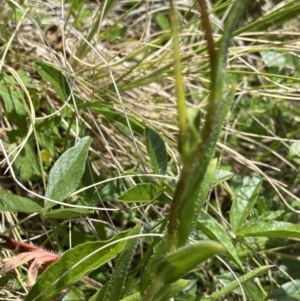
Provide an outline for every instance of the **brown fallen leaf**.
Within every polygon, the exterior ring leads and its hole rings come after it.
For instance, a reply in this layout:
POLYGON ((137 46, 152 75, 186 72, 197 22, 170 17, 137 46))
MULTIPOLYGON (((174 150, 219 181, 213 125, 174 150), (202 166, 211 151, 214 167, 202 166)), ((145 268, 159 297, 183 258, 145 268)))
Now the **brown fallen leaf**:
POLYGON ((56 254, 39 247, 22 242, 11 238, 0 233, 0 238, 6 242, 0 243, 0 248, 4 248, 10 250, 17 255, 2 260, 2 272, 5 273, 13 269, 28 263, 29 267, 28 272, 27 271, 28 286, 33 286, 35 283, 38 275, 39 275, 50 265, 56 261, 61 257, 61 254, 56 254))

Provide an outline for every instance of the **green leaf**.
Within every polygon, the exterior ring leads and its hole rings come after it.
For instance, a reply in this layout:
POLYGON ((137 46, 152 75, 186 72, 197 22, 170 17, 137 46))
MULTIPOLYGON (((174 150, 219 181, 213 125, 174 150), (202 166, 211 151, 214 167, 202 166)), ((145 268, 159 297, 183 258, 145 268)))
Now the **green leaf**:
POLYGON ((121 27, 115 24, 111 26, 110 26, 108 30, 103 33, 103 39, 105 39, 109 41, 111 43, 115 42, 125 36, 125 35, 127 31, 127 27, 121 27))
POLYGON ((281 69, 287 67, 288 61, 286 56, 284 53, 280 53, 272 51, 268 51, 270 52, 260 52, 262 59, 266 66, 271 67, 277 67, 281 69))
POLYGON ((289 155, 291 156, 295 156, 300 157, 300 142, 293 142, 290 147, 289 151, 289 155))
POLYGON ((66 293, 63 297, 64 298, 59 300, 63 301, 79 301, 86 300, 84 290, 83 290, 79 287, 72 287, 68 289, 66 293))
POLYGON ((153 184, 149 183, 140 183, 129 189, 117 198, 119 200, 127 203, 134 202, 149 202, 156 199, 162 191, 161 188, 153 184))
POLYGON ((215 185, 232 178, 234 175, 234 173, 226 170, 217 169, 215 172, 215 177, 213 183, 215 185))
POLYGON ((153 130, 149 128, 146 128, 145 130, 146 144, 147 150, 150 158, 154 173, 163 175, 165 174, 167 169, 168 157, 165 144, 163 140, 158 133, 157 133, 153 130))
POLYGON ((78 217, 85 215, 93 214, 95 212, 92 210, 81 209, 73 208, 65 209, 57 209, 49 211, 47 211, 44 215, 44 217, 49 218, 64 218, 62 219, 78 217))
POLYGON ((208 166, 200 188, 199 193, 196 198, 194 202, 187 201, 186 203, 183 202, 181 207, 179 211, 179 220, 180 222, 178 226, 177 235, 178 245, 183 246, 187 240, 193 228, 197 221, 199 214, 203 208, 204 205, 215 175, 215 170, 217 163, 217 159, 212 160, 208 166))
POLYGON ((165 14, 159 12, 155 14, 155 19, 157 23, 161 29, 161 30, 165 31, 169 31, 170 29, 170 24, 168 19, 165 15, 165 14))
POLYGON ((36 61, 34 64, 37 71, 44 80, 48 82, 52 85, 59 96, 63 101, 67 101, 69 97, 70 93, 70 89, 65 76, 63 75, 61 71, 48 64, 41 62, 36 61))
POLYGON ((290 159, 291 159, 299 165, 300 165, 300 142, 293 142, 290 147, 288 156, 289 158, 290 159))
POLYGON ((256 237, 260 236, 267 237, 284 237, 282 238, 292 237, 299 238, 300 234, 300 224, 294 224, 286 222, 274 221, 269 221, 265 222, 261 221, 256 221, 252 223, 248 225, 247 225, 236 233, 236 235, 244 237, 256 237))
MULTIPOLYGON (((242 286, 244 294, 246 295, 246 299, 247 301, 251 301, 264 300, 264 296, 265 297, 263 293, 255 282, 251 281, 245 281, 242 286)), ((225 287, 229 285, 234 281, 236 280, 236 277, 241 277, 236 272, 234 276, 233 274, 229 272, 217 277, 221 284, 225 287)), ((231 291, 232 292, 238 295, 243 295, 240 286, 237 286, 236 288, 231 291)))
POLYGON ((201 299, 201 301, 210 301, 215 300, 232 291, 239 286, 244 283, 256 277, 262 273, 266 272, 270 267, 268 266, 262 266, 238 278, 238 280, 235 280, 230 283, 223 288, 218 291, 217 291, 214 293, 201 299))
MULTIPOLYGON (((123 114, 123 112, 121 112, 115 109, 112 105, 100 102, 94 102, 90 103, 86 103, 78 105, 79 108, 88 108, 104 117, 111 121, 120 123, 126 127, 128 126, 127 123, 126 119, 123 114)), ((144 131, 144 125, 140 123, 137 119, 131 116, 128 116, 129 122, 132 130, 137 133, 143 135, 144 131)))
POLYGON ((284 68, 286 65, 285 59, 282 53, 277 53, 275 52, 272 51, 268 52, 260 52, 262 59, 266 66, 271 67, 279 67, 284 68))
POLYGON ((16 112, 18 116, 19 115, 24 115, 27 113, 26 112, 23 107, 22 102, 17 98, 19 97, 18 93, 17 93, 13 91, 7 92, 8 88, 1 86, 0 87, 0 95, 2 98, 4 102, 5 107, 5 111, 8 113, 16 112))
MULTIPOLYGON (((32 83, 33 81, 33 79, 31 75, 26 73, 24 70, 18 70, 17 73, 23 84, 26 88, 30 88, 34 89, 37 87, 32 83)), ((14 80, 15 82, 15 79, 14 80)))
POLYGON ((120 253, 126 243, 125 240, 121 242, 111 245, 107 248, 103 248, 109 243, 128 236, 129 231, 120 233, 110 240, 97 242, 90 242, 79 245, 65 252, 58 261, 48 267, 38 279, 35 285, 31 289, 26 297, 25 301, 46 301, 54 297, 64 289, 69 287, 74 283, 81 279, 85 275, 105 264, 120 253))
POLYGON ((35 202, 27 198, 19 196, 14 195, 2 189, 0 189, 0 210, 2 211, 15 212, 24 212, 29 213, 42 212, 42 207, 35 202))
POLYGON ((250 213, 252 208, 256 201, 261 187, 262 179, 257 177, 244 177, 240 188, 236 192, 234 201, 231 207, 230 214, 230 222, 232 229, 234 233, 244 226, 247 218, 250 213))
POLYGON ((224 251, 225 249, 223 245, 217 242, 211 241, 203 241, 192 245, 188 245, 180 248, 166 255, 162 258, 153 263, 153 272, 155 279, 164 285, 166 284, 170 284, 174 282, 182 277, 196 267, 200 263, 215 255, 220 253, 224 251))
POLYGON ((17 88, 17 84, 13 76, 9 76, 4 73, 0 76, 0 96, 2 97, 5 107, 5 112, 10 113, 14 112, 18 115, 26 115, 26 111, 21 101, 20 100, 22 97, 22 93, 21 95, 20 89, 17 88))
POLYGON ((158 243, 156 247, 152 256, 148 262, 142 275, 139 286, 139 290, 141 295, 144 296, 144 295, 151 283, 154 279, 154 276, 152 268, 153 263, 157 261, 162 258, 165 254, 166 253, 165 249, 165 245, 166 241, 163 237, 158 243))
MULTIPOLYGON (((68 197, 77 187, 79 184, 85 168, 85 162, 88 152, 89 147, 92 141, 90 137, 85 137, 80 140, 75 146, 69 149, 64 153, 60 157, 55 163, 51 169, 49 175, 48 185, 46 191, 46 197, 53 199, 57 201, 61 201, 68 197)), ((47 202, 45 208, 48 209, 52 207, 54 203, 47 202)))
POLYGON ((121 299, 120 301, 139 301, 141 300, 141 296, 140 293, 135 293, 131 295, 126 297, 126 298, 121 299))
POLYGON ((185 147, 186 158, 192 157, 199 145, 201 140, 200 134, 201 118, 200 110, 198 109, 188 107, 186 110, 187 128, 186 132, 187 134, 184 149, 185 147))
POLYGON ((41 176, 40 168, 38 160, 33 148, 30 143, 31 142, 27 142, 24 147, 16 159, 14 163, 14 165, 19 172, 20 176, 22 180, 26 181, 30 180, 33 175, 41 176))
POLYGON ((228 235, 225 229, 219 224, 209 215, 202 211, 199 216, 197 223, 197 227, 209 238, 213 240, 216 240, 222 243, 225 247, 227 251, 227 255, 236 263, 241 270, 244 270, 242 263, 239 258, 237 254, 237 252, 228 235))
MULTIPOLYGON (((132 239, 128 239, 121 253, 118 258, 112 274, 107 284, 92 297, 89 301, 111 301, 120 300, 122 293, 124 289, 125 281, 127 278, 127 274, 130 267, 133 255, 138 241, 138 236, 132 239)), ((138 225, 129 233, 128 237, 132 235, 138 235, 140 232, 142 226, 138 225)))
POLYGON ((8 275, 4 275, 2 276, 1 274, 0 281, 0 287, 2 287, 6 286, 11 279, 10 278, 8 275))
POLYGON ((156 293, 153 299, 156 301, 163 301, 172 299, 174 297, 188 285, 189 281, 184 279, 181 279, 169 285, 166 285, 156 293))
POLYGON ((300 299, 300 280, 294 280, 283 284, 283 285, 272 292, 266 297, 266 300, 272 299, 273 300, 292 301, 299 301, 300 299))

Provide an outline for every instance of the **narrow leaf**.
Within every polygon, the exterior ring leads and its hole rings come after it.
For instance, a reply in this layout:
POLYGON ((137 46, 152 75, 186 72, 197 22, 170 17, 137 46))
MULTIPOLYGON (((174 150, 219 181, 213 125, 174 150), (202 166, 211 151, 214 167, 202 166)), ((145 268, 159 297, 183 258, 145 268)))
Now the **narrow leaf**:
POLYGON ((139 286, 139 290, 141 295, 143 296, 154 279, 154 276, 152 266, 154 262, 156 262, 162 258, 166 252, 165 249, 165 243, 166 243, 165 239, 161 239, 158 243, 154 252, 152 256, 148 262, 142 275, 139 286))
POLYGON ((267 237, 281 237, 285 238, 290 237, 299 238, 300 234, 300 225, 298 224, 293 224, 286 222, 275 221, 271 221, 265 222, 257 221, 246 226, 236 233, 236 235, 244 237, 256 237, 260 236, 267 237))
POLYGON ((158 133, 157 133, 153 130, 149 128, 146 128, 145 130, 146 144, 147 150, 150 158, 154 173, 164 175, 166 172, 167 167, 168 157, 165 144, 163 140, 158 133))
POLYGON ((161 192, 161 188, 153 184, 149 183, 140 183, 142 184, 138 184, 133 187, 129 189, 117 198, 119 200, 127 203, 134 202, 149 202, 157 198, 161 192))
POLYGON ((164 257, 153 263, 153 271, 155 278, 164 284, 169 284, 174 282, 182 277, 196 267, 200 263, 211 257, 224 251, 225 249, 222 244, 212 241, 203 241, 192 245, 188 245, 178 249, 164 256, 164 257))
POLYGON ((121 299, 120 301, 139 301, 141 300, 141 296, 140 293, 135 293, 131 295, 126 297, 126 298, 121 299))
MULTIPOLYGON (((125 126, 127 129, 127 121, 122 112, 119 111, 111 105, 107 104, 108 103, 97 102, 93 102, 91 103, 87 103, 81 104, 77 107, 82 108, 88 108, 95 112, 100 114, 103 117, 114 122, 118 122, 125 126)), ((131 128, 134 132, 142 135, 144 132, 144 125, 140 123, 137 119, 131 116, 128 116, 131 128)))
MULTIPOLYGON (((253 301, 260 300, 264 300, 265 296, 261 289, 254 281, 247 281, 240 285, 238 286, 230 292, 241 296, 245 295, 246 296, 246 300, 253 301)), ((230 272, 227 272, 217 277, 221 284, 225 287, 229 285, 234 281, 240 276, 239 274, 235 272, 234 275, 230 272)))
POLYGON ((262 179, 257 177, 244 177, 240 188, 236 192, 236 197, 231 207, 230 214, 230 223, 232 227, 233 232, 238 231, 241 227, 245 225, 246 220, 251 211, 252 208, 256 201, 261 187, 262 179))
POLYGON ((68 208, 64 209, 58 209, 49 211, 44 214, 44 217, 49 218, 64 218, 62 219, 78 217, 85 215, 93 214, 94 211, 92 210, 81 209, 73 208, 68 208))
POLYGON ((182 207, 179 212, 179 220, 181 221, 178 226, 177 238, 179 246, 183 246, 187 240, 198 218, 199 214, 203 208, 208 194, 215 176, 215 170, 217 163, 217 159, 213 159, 210 163, 206 171, 205 176, 201 185, 198 196, 195 196, 195 202, 187 201, 186 203, 182 202, 182 207))
MULTIPOLYGON (((127 275, 131 262, 138 240, 138 238, 128 239, 125 246, 123 250, 119 256, 114 269, 111 277, 108 283, 89 300, 91 301, 111 301, 120 300, 124 288, 125 282, 127 275)), ((141 228, 138 224, 128 235, 128 237, 132 235, 139 235, 141 228)))
POLYGON ((212 294, 201 299, 201 301, 210 301, 215 300, 230 292, 240 285, 256 277, 262 273, 266 272, 271 267, 267 266, 262 266, 238 278, 238 281, 236 280, 233 281, 229 284, 223 288, 216 292, 212 294))
MULTIPOLYGON (((85 168, 85 162, 88 152, 88 150, 92 140, 88 136, 80 140, 75 146, 69 149, 64 153, 60 157, 55 163, 51 169, 49 175, 48 185, 46 191, 46 197, 59 201, 61 201, 68 197, 77 187, 79 184, 85 168)), ((51 208, 54 204, 48 202, 45 207, 47 209, 51 208)))
POLYGON ((59 96, 63 101, 67 101, 68 98, 70 94, 70 89, 65 76, 63 75, 61 71, 48 64, 41 62, 35 62, 34 64, 37 71, 44 80, 52 85, 59 96))
POLYGON ((166 285, 160 290, 155 294, 154 300, 157 301, 162 301, 169 300, 176 296, 180 291, 186 287, 189 282, 190 281, 183 279, 181 279, 169 285, 166 285))
POLYGON ((12 194, 2 189, 0 189, 0 210, 2 211, 15 212, 25 212, 27 213, 42 212, 42 207, 38 204, 30 199, 12 194))
POLYGON ((67 288, 74 283, 90 272, 101 266, 119 254, 127 241, 123 241, 100 250, 98 250, 109 243, 118 239, 126 237, 128 235, 128 231, 119 234, 110 240, 99 242, 90 242, 79 245, 65 252, 58 261, 48 267, 38 279, 36 283, 32 288, 24 301, 46 301, 52 298, 58 294, 64 289, 67 288))
POLYGON ((197 227, 209 238, 213 240, 216 240, 222 243, 225 247, 227 251, 227 255, 236 263, 241 270, 244 270, 243 265, 240 260, 237 254, 237 252, 228 235, 225 229, 219 224, 209 215, 202 211, 199 216, 199 218, 197 222, 197 227))

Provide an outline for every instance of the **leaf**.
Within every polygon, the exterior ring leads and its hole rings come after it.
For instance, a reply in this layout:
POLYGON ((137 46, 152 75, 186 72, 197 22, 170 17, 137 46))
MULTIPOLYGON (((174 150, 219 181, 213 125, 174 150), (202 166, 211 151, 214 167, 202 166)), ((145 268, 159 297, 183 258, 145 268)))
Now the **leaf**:
POLYGON ((65 301, 79 301, 86 300, 86 298, 85 291, 80 287, 70 287, 64 295, 64 291, 63 294, 62 292, 63 298, 59 298, 58 300, 65 301))
POLYGON ((300 299, 300 280, 297 279, 286 283, 269 294, 266 298, 266 300, 272 299, 276 300, 289 301, 299 301, 300 299))
POLYGON ((154 173, 163 175, 165 174, 167 169, 168 157, 165 144, 162 138, 153 130, 149 128, 146 128, 145 130, 146 144, 147 150, 150 158, 154 173))
POLYGON ((218 184, 231 178, 234 176, 234 173, 229 171, 220 169, 216 169, 215 173, 215 177, 213 182, 214 186, 216 184, 218 184))
POLYGON ((110 26, 108 30, 103 33, 103 39, 106 39, 111 43, 115 42, 125 36, 126 32, 127 32, 127 28, 125 27, 121 27, 116 24, 115 24, 111 26, 110 26))
POLYGON ((16 159, 14 163, 14 164, 16 168, 19 172, 22 179, 22 180, 27 181, 31 179, 31 178, 34 174, 38 176, 40 176, 41 175, 39 163, 36 155, 30 143, 26 143, 24 147, 16 159))
POLYGON ((210 301, 215 300, 232 291, 236 288, 242 284, 267 271, 271 267, 267 266, 262 266, 258 268, 248 273, 247 273, 240 277, 238 279, 231 282, 227 285, 218 291, 212 294, 201 299, 201 301, 210 301))
POLYGON ((213 240, 216 240, 222 243, 225 247, 227 251, 227 255, 236 263, 241 270, 244 270, 242 263, 239 258, 237 252, 228 235, 225 229, 219 224, 209 215, 202 211, 199 216, 197 223, 197 227, 209 238, 213 240))
POLYGON ((157 301, 161 301, 170 300, 174 297, 188 285, 189 281, 184 279, 181 279, 169 285, 166 285, 155 294, 154 300, 157 301))
POLYGON ((295 162, 300 165, 300 142, 293 142, 290 147, 288 156, 295 162))
POLYGON ((42 208, 40 205, 33 201, 27 198, 19 196, 14 195, 5 191, 6 190, 0 189, 0 210, 2 211, 15 212, 22 212, 31 213, 42 212, 42 208))
POLYGON ((63 101, 67 101, 69 97, 70 93, 70 89, 65 76, 63 75, 61 71, 48 64, 41 62, 36 61, 34 64, 37 71, 44 80, 48 82, 52 85, 59 96, 63 101))
POLYGON ((164 285, 166 284, 170 284, 174 282, 182 277, 196 267, 200 263, 215 255, 220 253, 224 251, 225 249, 223 245, 217 242, 211 241, 203 241, 198 243, 182 247, 166 255, 162 258, 153 263, 153 272, 155 279, 164 285))
POLYGON ((188 158, 193 156, 201 141, 200 132, 201 121, 201 117, 200 110, 195 108, 190 108, 189 106, 186 110, 187 127, 186 134, 186 139, 184 147, 185 151, 184 151, 189 162, 188 158))
POLYGON ((207 168, 205 175, 203 179, 201 187, 199 187, 198 195, 194 202, 186 201, 188 202, 183 202, 181 207, 179 211, 179 221, 181 221, 178 226, 177 235, 178 246, 184 246, 186 241, 187 241, 190 234, 197 221, 199 215, 204 205, 212 183, 214 178, 216 165, 217 165, 217 159, 213 159, 210 163, 207 168))
POLYGON ((33 286, 36 281, 36 279, 40 270, 43 269, 43 265, 47 265, 52 263, 58 260, 61 255, 53 253, 43 249, 39 248, 39 249, 33 251, 21 253, 15 256, 6 258, 2 260, 2 272, 7 273, 8 271, 16 268, 30 262, 30 266, 27 273, 27 280, 28 286, 33 286))
MULTIPOLYGON (((258 286, 254 281, 247 281, 243 283, 242 288, 246 296, 246 301, 251 301, 264 300, 264 295, 258 286)), ((236 272, 234 276, 233 274, 229 272, 217 277, 221 284, 225 287, 229 285, 231 285, 232 282, 236 280, 236 277, 241 277, 236 272)), ((232 292, 238 295, 243 295, 241 290, 241 286, 239 284, 236 288, 231 291, 232 292)))
POLYGON ((155 19, 157 23, 161 29, 161 30, 165 31, 169 31, 170 29, 170 24, 168 19, 165 15, 165 14, 159 12, 155 14, 155 19))
POLYGON ((149 202, 157 198, 162 191, 161 188, 153 184, 149 183, 140 183, 129 189, 117 198, 119 200, 127 203, 134 202, 149 202))
MULTIPOLYGON (((118 258, 112 274, 107 284, 92 297, 89 301, 111 301, 120 300, 122 293, 124 289, 125 281, 127 279, 127 275, 138 240, 138 237, 132 239, 128 239, 124 248, 118 258)), ((128 236, 134 235, 138 235, 140 233, 141 229, 140 225, 137 225, 129 234, 128 236)))
POLYGON ((120 301, 139 301, 141 300, 141 296, 140 293, 135 293, 131 295, 126 297, 126 298, 121 299, 120 301))
MULTIPOLYGON (((85 168, 85 162, 88 152, 89 147, 92 141, 90 137, 85 137, 80 140, 74 147, 72 147, 65 152, 60 157, 55 163, 51 169, 49 175, 48 185, 46 191, 46 197, 53 199, 57 201, 61 201, 68 197, 77 187, 79 184, 85 168)), ((44 208, 48 209, 52 207, 54 203, 47 202, 44 208)))
POLYGON ((128 235, 128 231, 120 233, 110 240, 97 242, 90 242, 79 245, 65 252, 58 261, 48 267, 38 279, 36 283, 29 292, 25 300, 26 301, 46 301, 52 298, 58 294, 63 290, 79 280, 85 275, 101 266, 119 254, 127 241, 123 241, 103 249, 108 243, 112 242, 125 237, 128 235))
POLYGON ((300 232, 300 224, 292 224, 287 222, 273 221, 264 222, 260 221, 257 221, 247 225, 236 233, 236 235, 243 237, 261 237, 259 236, 268 237, 281 237, 285 238, 290 237, 299 238, 300 232))
POLYGON ((261 187, 262 179, 257 177, 244 177, 240 188, 236 192, 236 196, 230 210, 230 222, 232 229, 234 233, 244 226, 247 218, 252 208, 256 201, 261 187))
MULTIPOLYGON (((128 127, 126 119, 123 114, 123 113, 117 110, 111 105, 105 103, 99 102, 93 102, 91 103, 86 103, 78 105, 79 108, 86 108, 86 107, 106 118, 114 122, 118 122, 125 126, 126 127, 128 127)), ((130 124, 132 130, 137 133, 143 135, 144 131, 144 125, 140 123, 137 119, 131 116, 128 116, 128 117, 130 124)))
POLYGON ((260 52, 262 59, 266 66, 270 67, 274 67, 285 68, 287 65, 287 61, 284 54, 282 53, 275 52, 271 51, 267 52, 260 52))
POLYGON ((5 275, 1 275, 0 282, 0 287, 3 287, 7 285, 9 281, 11 281, 10 277, 5 275))
POLYGON ((140 293, 143 297, 151 283, 154 279, 154 276, 152 268, 153 263, 157 261, 162 258, 165 254, 166 253, 165 249, 165 245, 166 241, 163 237, 157 244, 152 256, 148 262, 144 270, 140 281, 139 288, 140 293))
POLYGON ((64 218, 62 219, 78 217, 85 215, 93 214, 94 212, 93 210, 89 210, 77 208, 67 208, 65 209, 57 209, 46 212, 43 216, 47 218, 64 218))
POLYGON ((22 96, 22 95, 20 91, 16 86, 17 84, 13 76, 9 76, 4 73, 0 76, 0 96, 2 97, 5 107, 5 112, 10 113, 14 112, 18 115, 26 115, 26 111, 21 101, 19 100, 22 96))

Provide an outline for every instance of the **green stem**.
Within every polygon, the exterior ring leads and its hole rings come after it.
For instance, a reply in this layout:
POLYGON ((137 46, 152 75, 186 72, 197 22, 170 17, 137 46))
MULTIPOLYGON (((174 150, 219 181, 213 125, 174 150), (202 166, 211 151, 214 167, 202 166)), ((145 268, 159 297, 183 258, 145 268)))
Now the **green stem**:
POLYGON ((170 1, 170 6, 171 24, 173 41, 174 63, 174 70, 176 82, 176 92, 177 106, 179 129, 179 151, 182 158, 185 156, 186 137, 187 125, 186 110, 185 93, 183 83, 182 72, 181 74, 180 44, 178 36, 178 19, 177 17, 178 13, 175 5, 173 0, 170 1))

